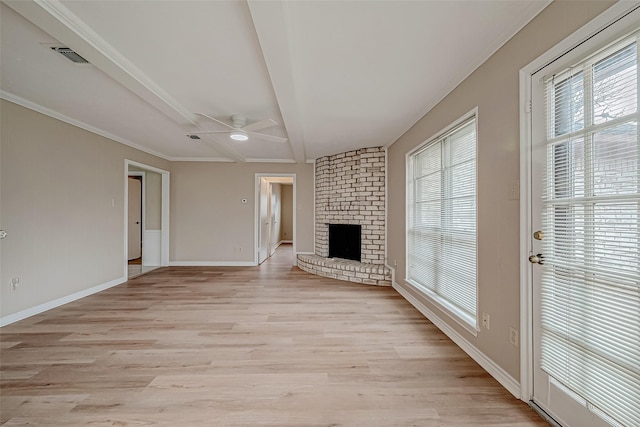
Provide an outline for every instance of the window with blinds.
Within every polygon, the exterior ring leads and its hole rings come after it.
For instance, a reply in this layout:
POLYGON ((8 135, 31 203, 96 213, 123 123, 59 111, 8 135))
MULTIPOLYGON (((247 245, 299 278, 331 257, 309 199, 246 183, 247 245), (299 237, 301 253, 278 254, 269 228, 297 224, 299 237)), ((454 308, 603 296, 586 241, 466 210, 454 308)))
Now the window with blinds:
POLYGON ((409 156, 408 217, 408 270, 407 279, 443 308, 464 322, 474 333, 477 327, 476 232, 476 119, 474 115, 440 136, 430 141, 409 156))
POLYGON ((542 369, 579 397, 585 406, 615 425, 640 426, 640 150, 638 134, 638 46, 635 35, 569 69, 545 79, 547 128, 545 181, 543 195, 544 262, 541 281, 542 369))

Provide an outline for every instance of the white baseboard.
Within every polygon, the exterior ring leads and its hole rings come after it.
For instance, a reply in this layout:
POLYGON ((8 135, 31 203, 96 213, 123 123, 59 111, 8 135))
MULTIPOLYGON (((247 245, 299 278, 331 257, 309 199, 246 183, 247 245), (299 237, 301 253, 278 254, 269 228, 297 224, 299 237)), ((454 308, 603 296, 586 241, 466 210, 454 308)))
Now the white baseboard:
POLYGON ((74 293, 70 295, 47 302, 18 312, 4 317, 0 318, 0 327, 5 326, 63 305, 85 297, 102 291, 126 282, 126 278, 123 277, 95 286, 91 288, 74 293))
POLYGON ((446 335, 475 361, 514 396, 519 399, 521 392, 520 383, 492 360, 478 349, 421 302, 405 289, 393 281, 392 287, 446 335))
POLYGON ((257 264, 252 261, 170 261, 168 266, 182 266, 203 267, 210 266, 214 267, 221 266, 221 267, 228 266, 256 266, 257 264))

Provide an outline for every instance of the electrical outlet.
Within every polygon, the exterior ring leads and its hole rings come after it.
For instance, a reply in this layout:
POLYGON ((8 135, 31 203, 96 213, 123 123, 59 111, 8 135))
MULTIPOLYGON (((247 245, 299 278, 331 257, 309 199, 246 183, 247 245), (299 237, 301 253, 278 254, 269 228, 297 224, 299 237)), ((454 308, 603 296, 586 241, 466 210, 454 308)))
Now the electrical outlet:
POLYGON ((490 329, 490 318, 489 314, 485 313, 483 313, 482 316, 482 326, 488 330, 490 329))
POLYGON ((510 343, 516 347, 520 346, 519 345, 519 334, 518 330, 517 330, 512 327, 510 327, 510 333, 509 340, 510 338, 510 343))
POLYGON ((11 280, 11 290, 15 291, 20 285, 20 278, 18 277, 13 277, 11 280))

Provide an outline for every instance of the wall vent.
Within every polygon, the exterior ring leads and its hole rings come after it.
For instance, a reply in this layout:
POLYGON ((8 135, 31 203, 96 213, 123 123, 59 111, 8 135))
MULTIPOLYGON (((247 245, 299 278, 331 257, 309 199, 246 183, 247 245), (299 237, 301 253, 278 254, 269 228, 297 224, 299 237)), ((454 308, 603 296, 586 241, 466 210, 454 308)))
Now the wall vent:
POLYGON ((55 46, 50 48, 59 53, 71 61, 78 64, 89 64, 89 61, 88 61, 70 48, 62 46, 55 46))

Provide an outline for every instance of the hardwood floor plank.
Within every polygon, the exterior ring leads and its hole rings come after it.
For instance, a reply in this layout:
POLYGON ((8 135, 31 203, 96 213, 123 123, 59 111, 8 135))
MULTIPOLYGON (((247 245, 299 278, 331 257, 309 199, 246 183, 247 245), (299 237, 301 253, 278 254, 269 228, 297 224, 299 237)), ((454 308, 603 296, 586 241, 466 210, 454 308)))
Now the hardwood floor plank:
POLYGON ((292 267, 291 246, 285 246, 260 267, 180 267, 162 268, 105 291, 0 329, 0 421, 4 426, 29 425, 54 426, 117 426, 328 427, 425 426, 429 427, 498 426, 532 427, 548 425, 525 404, 514 398, 485 371, 391 288, 366 286, 317 277, 292 267))

